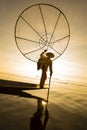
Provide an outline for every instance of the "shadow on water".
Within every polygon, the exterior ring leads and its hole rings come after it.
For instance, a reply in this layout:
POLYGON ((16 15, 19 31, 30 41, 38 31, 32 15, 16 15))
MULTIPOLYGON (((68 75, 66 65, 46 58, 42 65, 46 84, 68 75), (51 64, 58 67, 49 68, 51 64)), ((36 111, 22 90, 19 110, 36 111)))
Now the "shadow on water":
POLYGON ((40 97, 35 96, 31 94, 25 92, 22 90, 29 90, 33 89, 31 88, 33 85, 35 89, 35 84, 27 84, 25 83, 23 84, 19 82, 6 81, 2 80, 2 82, 0 79, 0 94, 15 95, 19 96, 20 97, 29 98, 33 98, 37 100, 37 106, 36 111, 32 116, 30 119, 29 126, 30 130, 45 130, 49 117, 48 109, 47 107, 48 103, 47 100, 44 99, 40 97), (30 87, 26 87, 26 85, 30 86, 30 87), (24 84, 24 88, 23 86, 24 84), (45 105, 43 104, 45 103, 45 105), (43 102, 44 100, 44 103, 43 102))
POLYGON ((42 99, 40 100, 48 101, 44 99, 33 95, 25 92, 22 90, 37 90, 36 85, 37 84, 25 83, 18 82, 5 80, 0 80, 0 94, 7 94, 12 95, 16 95, 20 97, 29 98, 42 99))
MULTIPOLYGON (((48 113, 48 104, 47 100, 44 99, 25 92, 22 90, 26 90, 37 89, 36 86, 36 84, 32 84, 28 83, 29 84, 24 83, 0 80, 0 94, 15 95, 21 97, 27 98, 31 98, 36 99, 37 103, 36 109, 34 113, 30 117, 31 113, 30 109, 29 112, 28 123, 29 124, 25 125, 27 123, 24 123, 25 119, 24 117, 26 112, 24 108, 22 112, 21 110, 21 106, 20 105, 20 110, 22 114, 21 113, 21 118, 23 118, 24 119, 18 122, 18 121, 20 117, 12 116, 19 113, 20 116, 19 110, 16 114, 17 111, 10 111, 9 106, 8 104, 8 108, 5 106, 4 106, 7 110, 7 114, 5 110, 5 114, 4 111, 3 106, 0 107, 1 108, 0 111, 3 110, 3 112, 0 116, 1 117, 0 124, 1 125, 0 130, 3 130, 7 128, 7 126, 9 130, 12 130, 12 126, 14 129, 14 127, 19 130, 19 129, 24 130, 24 129, 27 130, 46 130, 46 125, 48 129, 49 130, 69 130, 87 130, 87 113, 84 111, 82 111, 79 113, 79 110, 76 109, 76 111, 67 111, 62 104, 62 106, 58 105, 60 104, 49 104, 49 111, 48 113), (8 122, 11 122, 11 124, 14 124, 14 120, 16 122, 15 125, 11 126, 10 126, 8 122), (8 113, 11 113, 10 117, 12 118, 8 118, 8 113), (44 100, 46 104, 44 106, 43 102, 44 100), (50 120, 49 118, 49 112, 52 112, 50 114, 50 120), (12 112, 13 112, 15 113, 12 114, 12 112), (49 124, 48 122, 49 119, 49 124), (24 116, 23 114, 24 112, 24 116), (2 118, 1 116, 2 114, 2 118), (23 123, 23 127, 22 125, 23 123), (14 117, 16 118, 13 118, 14 117)), ((69 97, 68 100, 69 102, 69 97)), ((70 101, 72 101, 71 99, 70 101)), ((30 108, 32 108, 31 106, 30 108)), ((81 108, 79 109, 81 110, 81 108)), ((84 110, 83 108, 82 110, 84 110)), ((55 96, 56 98, 56 95, 55 96)), ((78 106, 78 103, 77 104, 78 106)), ((35 108, 35 105, 34 106, 35 108)))
POLYGON ((48 110, 46 106, 44 106, 42 102, 44 101, 40 99, 38 99, 37 102, 37 109, 35 113, 33 115, 30 120, 30 125, 29 123, 30 129, 31 130, 45 130, 49 117, 49 115, 48 110))

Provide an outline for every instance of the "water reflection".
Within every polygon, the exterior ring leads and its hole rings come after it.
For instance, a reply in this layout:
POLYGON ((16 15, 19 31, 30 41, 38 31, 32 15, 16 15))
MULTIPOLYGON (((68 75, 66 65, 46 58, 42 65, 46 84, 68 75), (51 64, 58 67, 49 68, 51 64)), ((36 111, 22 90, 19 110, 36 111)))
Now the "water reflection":
MULTIPOLYGON (((30 90, 36 90, 38 89, 34 87, 33 89, 32 86, 34 86, 33 84, 29 84, 29 83, 27 84, 31 87, 28 87, 27 88, 26 83, 15 82, 13 81, 4 80, 0 80, 0 94, 9 95, 14 95, 18 97, 29 98, 36 99, 37 101, 37 106, 36 111, 33 115, 30 120, 29 126, 28 129, 30 126, 30 130, 45 130, 49 117, 48 109, 47 109, 49 94, 49 90, 48 88, 47 99, 44 99, 40 97, 36 96, 26 92, 27 91, 23 91, 25 90, 29 91, 30 90)), ((9 108, 11 107, 9 107, 8 106, 7 111, 10 111, 10 113, 12 112, 12 110, 11 112, 9 108)), ((8 101, 7 99, 6 103, 8 101)))
POLYGON ((49 115, 47 107, 47 103, 45 104, 44 105, 43 100, 39 99, 37 101, 37 110, 36 111, 33 115, 30 120, 30 130, 45 130, 49 117, 49 115))

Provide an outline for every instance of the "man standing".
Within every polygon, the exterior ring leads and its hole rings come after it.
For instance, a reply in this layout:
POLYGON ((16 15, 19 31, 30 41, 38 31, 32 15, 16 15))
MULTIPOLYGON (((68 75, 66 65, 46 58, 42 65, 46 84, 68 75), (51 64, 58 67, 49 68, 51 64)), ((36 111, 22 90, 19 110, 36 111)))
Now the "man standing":
POLYGON ((40 81, 40 88, 44 88, 45 81, 47 78, 47 73, 46 73, 49 67, 50 73, 50 75, 51 77, 53 72, 52 67, 52 62, 51 58, 55 57, 54 56, 54 54, 50 52, 46 53, 47 50, 43 51, 45 52, 42 52, 40 56, 41 56, 37 63, 37 67, 38 71, 40 68, 42 71, 42 73, 40 81))

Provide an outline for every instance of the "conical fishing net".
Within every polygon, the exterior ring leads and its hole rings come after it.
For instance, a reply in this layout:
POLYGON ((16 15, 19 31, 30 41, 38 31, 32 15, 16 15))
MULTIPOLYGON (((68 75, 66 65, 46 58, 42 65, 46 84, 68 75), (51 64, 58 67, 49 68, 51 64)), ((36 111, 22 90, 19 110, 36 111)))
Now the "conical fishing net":
POLYGON ((55 7, 51 5, 47 4, 36 4, 24 10, 19 16, 16 23, 15 28, 15 38, 17 46, 20 51, 24 56, 30 60, 37 62, 39 58, 41 53, 45 50, 47 50, 47 52, 51 52, 55 55, 52 60, 54 60, 61 56, 63 54, 69 43, 70 35, 70 30, 68 22, 66 17, 63 13, 62 11, 55 7))

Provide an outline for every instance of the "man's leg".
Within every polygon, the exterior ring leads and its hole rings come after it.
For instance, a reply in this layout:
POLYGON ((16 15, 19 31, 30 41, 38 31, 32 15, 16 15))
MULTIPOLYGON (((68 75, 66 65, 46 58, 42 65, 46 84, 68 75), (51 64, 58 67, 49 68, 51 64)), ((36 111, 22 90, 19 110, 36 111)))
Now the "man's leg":
POLYGON ((40 88, 44 88, 45 81, 47 77, 46 73, 47 72, 42 70, 42 73, 40 83, 40 88))

